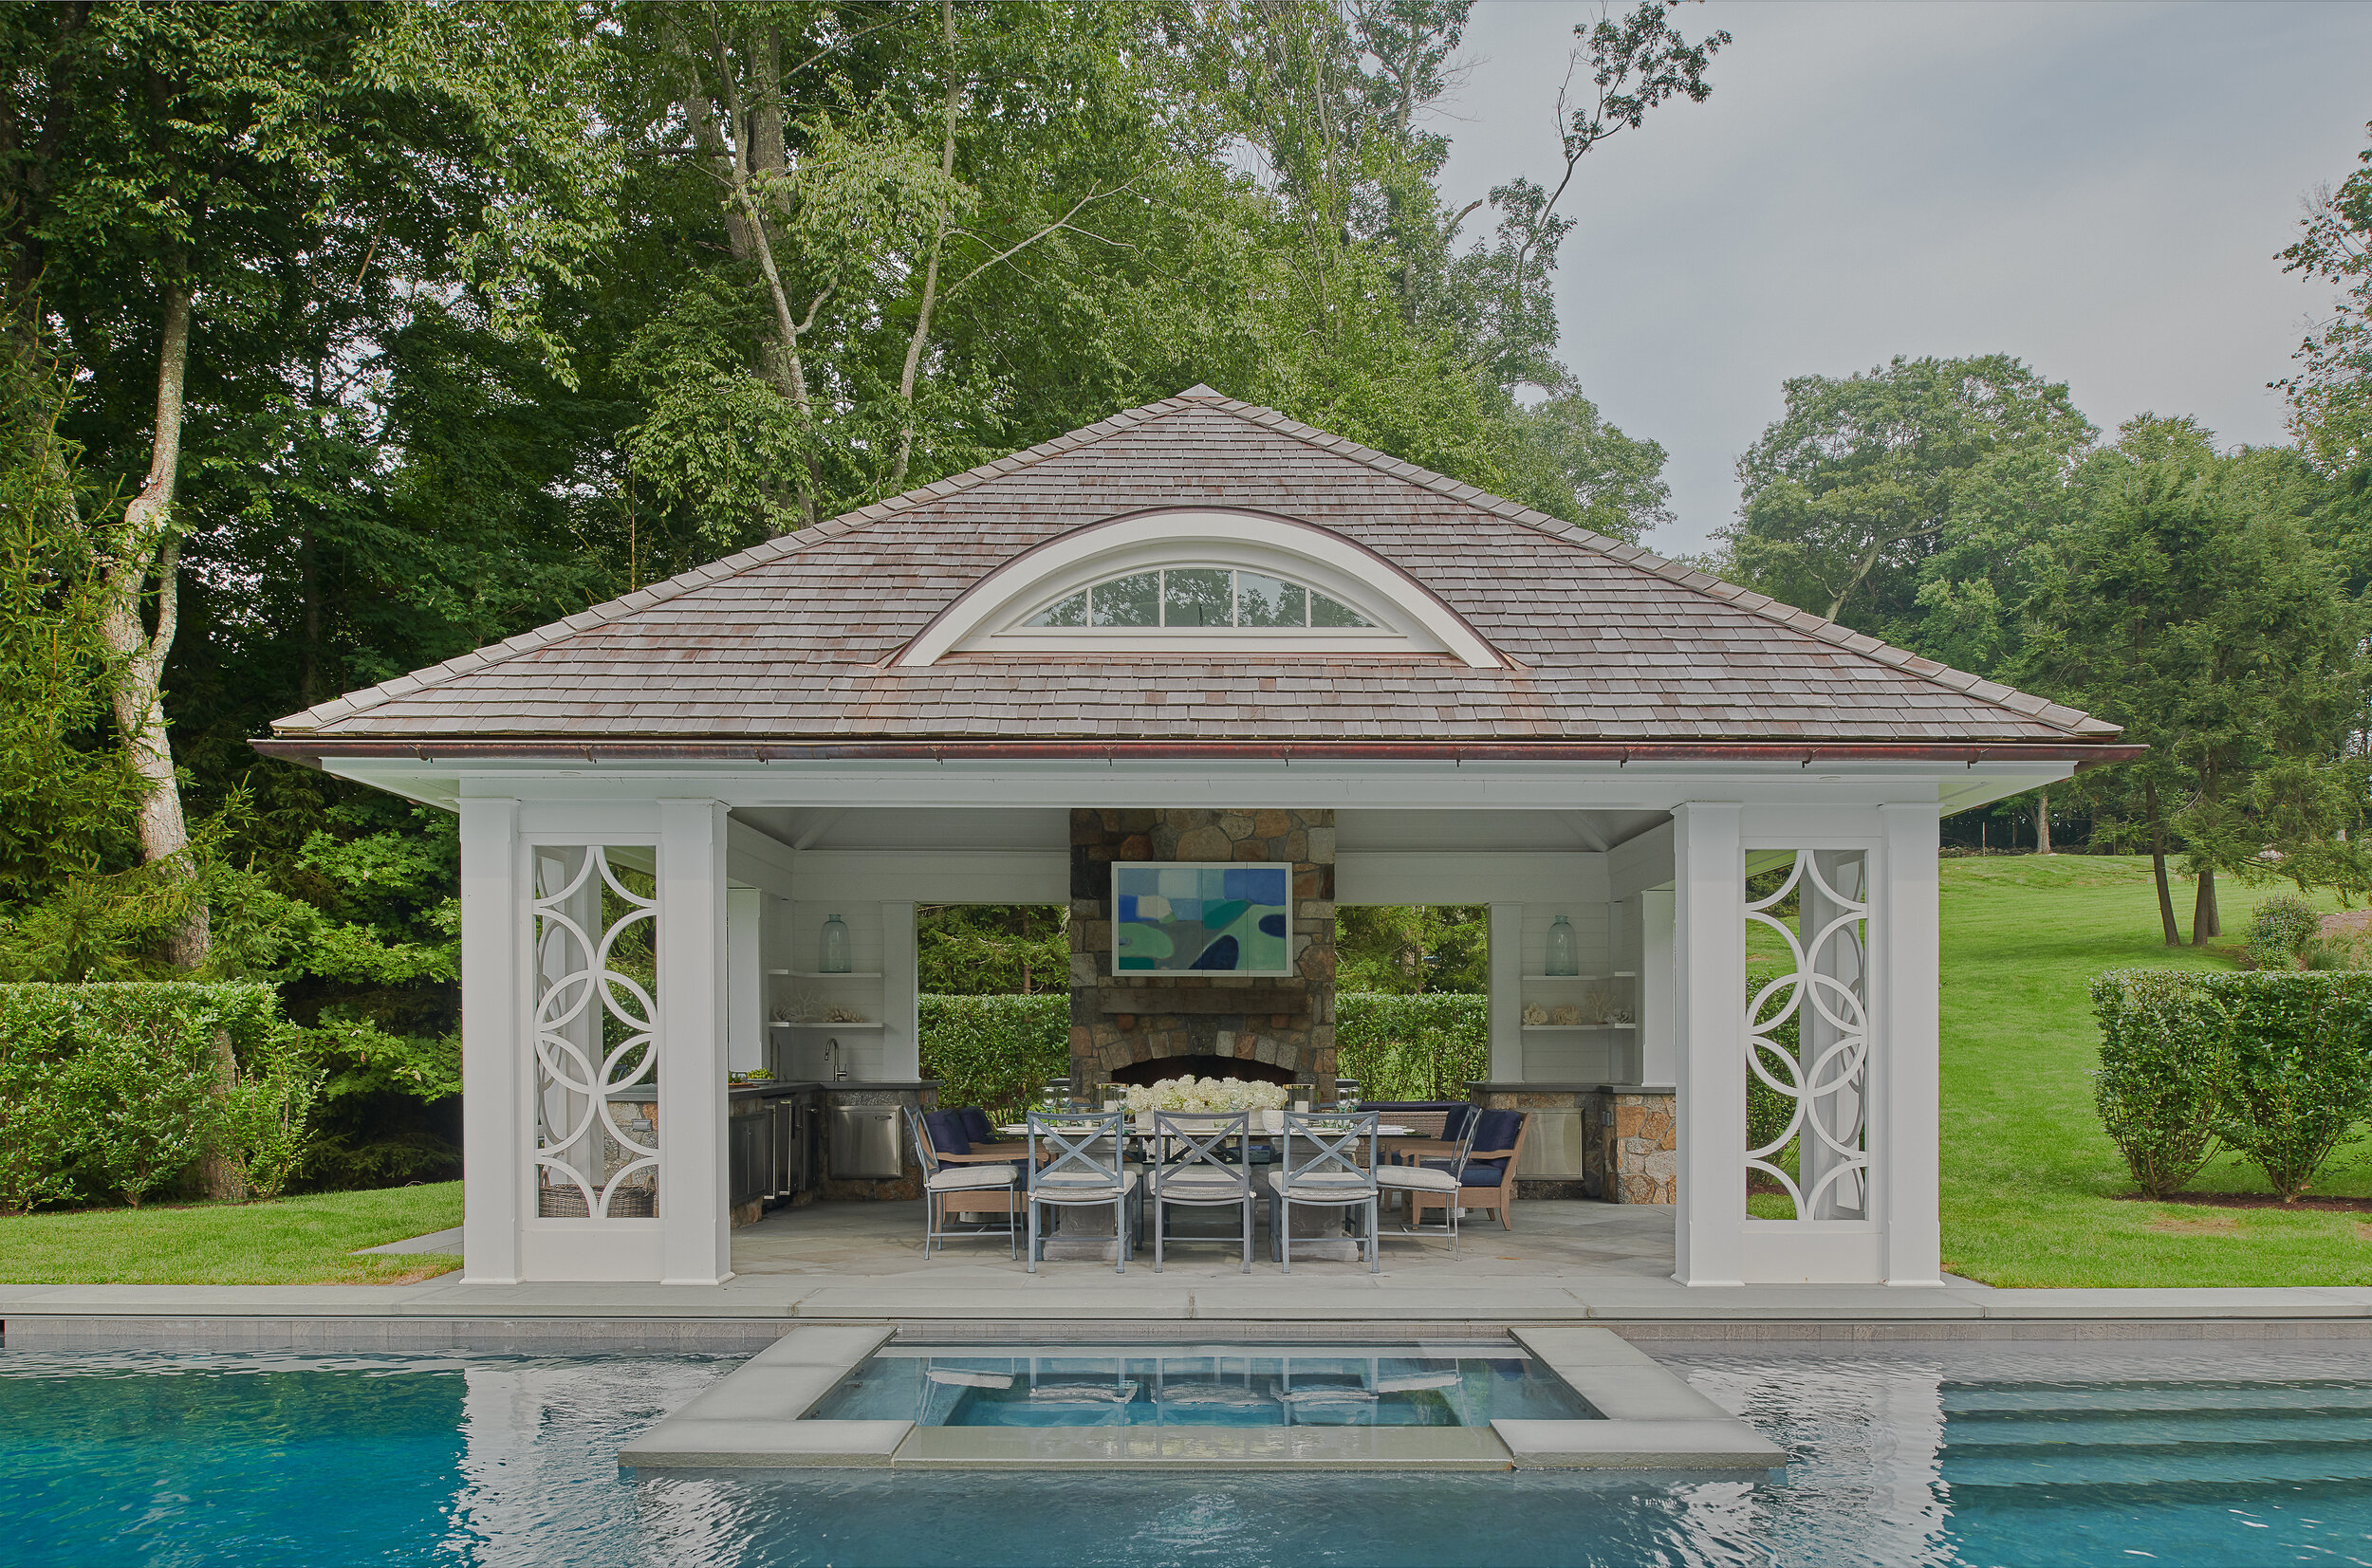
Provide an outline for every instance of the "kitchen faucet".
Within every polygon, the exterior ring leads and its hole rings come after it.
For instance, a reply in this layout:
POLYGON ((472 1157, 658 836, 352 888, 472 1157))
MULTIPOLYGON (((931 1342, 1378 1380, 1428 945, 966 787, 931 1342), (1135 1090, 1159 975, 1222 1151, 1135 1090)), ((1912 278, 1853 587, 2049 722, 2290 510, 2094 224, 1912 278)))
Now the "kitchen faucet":
POLYGON ((827 1040, 827 1058, 831 1070, 831 1077, 834 1081, 844 1081, 847 1075, 841 1042, 835 1037, 827 1040))

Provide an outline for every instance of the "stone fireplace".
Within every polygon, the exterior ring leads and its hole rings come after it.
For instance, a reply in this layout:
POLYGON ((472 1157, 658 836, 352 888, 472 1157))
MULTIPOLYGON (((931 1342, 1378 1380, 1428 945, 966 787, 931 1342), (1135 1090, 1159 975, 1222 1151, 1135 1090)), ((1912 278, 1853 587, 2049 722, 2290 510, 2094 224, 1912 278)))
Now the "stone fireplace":
POLYGON ((1140 1083, 1188 1074, 1331 1086, 1335 1071, 1335 814, 1245 808, 1207 810, 1072 810, 1070 1073, 1078 1085, 1105 1080, 1140 1083), (1111 865, 1116 861, 1289 862, 1293 868, 1290 961, 1295 972, 1287 976, 1115 975, 1112 963, 1111 865))

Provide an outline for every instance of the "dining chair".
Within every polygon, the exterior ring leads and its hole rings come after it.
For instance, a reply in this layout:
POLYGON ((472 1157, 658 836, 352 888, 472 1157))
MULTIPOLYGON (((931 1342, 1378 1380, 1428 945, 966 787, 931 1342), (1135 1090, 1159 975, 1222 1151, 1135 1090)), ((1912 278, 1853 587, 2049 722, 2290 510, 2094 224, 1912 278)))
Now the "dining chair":
POLYGON ((1278 1165, 1270 1171, 1269 1181, 1273 1201, 1272 1230, 1277 1256, 1284 1272, 1290 1273, 1290 1208, 1292 1204, 1365 1208, 1367 1255, 1371 1272, 1381 1272, 1377 1243, 1379 1192, 1374 1167, 1380 1113, 1369 1111, 1352 1114, 1285 1114, 1278 1165), (1366 1160, 1359 1159, 1359 1139, 1366 1139, 1366 1160), (1303 1153, 1295 1150, 1297 1137, 1303 1141, 1303 1153))
POLYGON ((1455 1200, 1462 1184, 1472 1147, 1475 1118, 1467 1117, 1463 1133, 1450 1148, 1446 1157, 1416 1163, 1392 1163, 1377 1167, 1374 1173, 1381 1190, 1403 1193, 1405 1202, 1401 1228, 1404 1234, 1442 1233, 1449 1238, 1454 1259, 1459 1255, 1458 1219, 1462 1209, 1455 1200), (1445 1222, 1438 1233, 1423 1226, 1417 1195, 1422 1192, 1444 1200, 1445 1222))
POLYGON ((1176 1204, 1209 1207, 1241 1206, 1242 1272, 1249 1273, 1252 1258, 1255 1205, 1249 1151, 1250 1113, 1228 1114, 1177 1114, 1157 1111, 1154 1117, 1156 1157, 1151 1170, 1150 1190, 1156 1272, 1163 1271, 1166 1206, 1176 1204), (1228 1158, 1232 1139, 1234 1158, 1228 1158))
POLYGON ((1027 1270, 1033 1273, 1040 1255, 1040 1206, 1074 1207, 1112 1204, 1115 1215, 1116 1272, 1123 1274, 1131 1242, 1127 1207, 1139 1174, 1124 1164, 1124 1113, 1051 1114, 1033 1110, 1027 1115, 1029 1167, 1027 1270))
POLYGON ((925 1114, 909 1105, 904 1112, 923 1175, 926 1260, 952 1236, 994 1234, 994 1230, 949 1231, 945 1225, 952 1214, 1006 1214, 1010 1257, 1018 1239, 1020 1172, 1010 1160, 964 1163, 941 1154, 925 1114))

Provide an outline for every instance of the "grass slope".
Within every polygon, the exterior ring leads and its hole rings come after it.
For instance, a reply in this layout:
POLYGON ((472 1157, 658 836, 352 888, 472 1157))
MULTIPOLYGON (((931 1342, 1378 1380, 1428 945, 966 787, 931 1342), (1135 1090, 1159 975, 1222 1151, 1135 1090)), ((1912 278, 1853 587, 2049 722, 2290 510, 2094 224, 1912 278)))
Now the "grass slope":
POLYGON ((14 1283, 308 1284, 409 1282, 458 1267, 459 1258, 442 1254, 349 1256, 357 1250, 458 1226, 462 1217, 462 1185, 453 1183, 314 1194, 252 1205, 205 1204, 66 1211, 0 1218, 0 1282, 14 1283))
MULTIPOLYGON (((2227 955, 2162 946, 2148 860, 2140 858, 2063 856, 1953 859, 1942 867, 1942 1227, 1946 1269, 1999 1286, 2363 1285, 2372 1282, 2372 1226, 2348 1213, 2224 1209, 2129 1201, 2133 1184, 2094 1113, 2091 1079, 2099 1043, 2086 987, 2100 969, 2123 967, 2232 968, 2227 955)), ((2361 1145, 2340 1151, 2312 1190, 2321 1196, 2372 1193, 2372 1168, 2361 1145)), ((2267 1192, 2259 1171, 2220 1153, 2192 1186, 2197 1191, 2267 1192)), ((2245 889, 2221 887, 2227 943, 2236 944, 2257 901, 2283 888, 2245 889)), ((2189 887, 2177 887, 2177 911, 2188 932, 2189 887)))

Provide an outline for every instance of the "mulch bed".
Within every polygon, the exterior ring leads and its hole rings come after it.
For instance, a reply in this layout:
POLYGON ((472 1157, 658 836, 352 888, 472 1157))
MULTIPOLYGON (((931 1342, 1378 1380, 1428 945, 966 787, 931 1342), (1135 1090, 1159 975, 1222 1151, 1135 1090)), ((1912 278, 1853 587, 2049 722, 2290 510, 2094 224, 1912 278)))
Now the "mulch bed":
POLYGON ((2185 1193, 2154 1199, 2138 1194, 2119 1194, 2121 1201, 2223 1208, 2289 1210, 2293 1211, 2308 1209, 2372 1214, 2372 1197, 2334 1197, 2304 1195, 2286 1205, 2275 1195, 2250 1193, 2185 1193))

